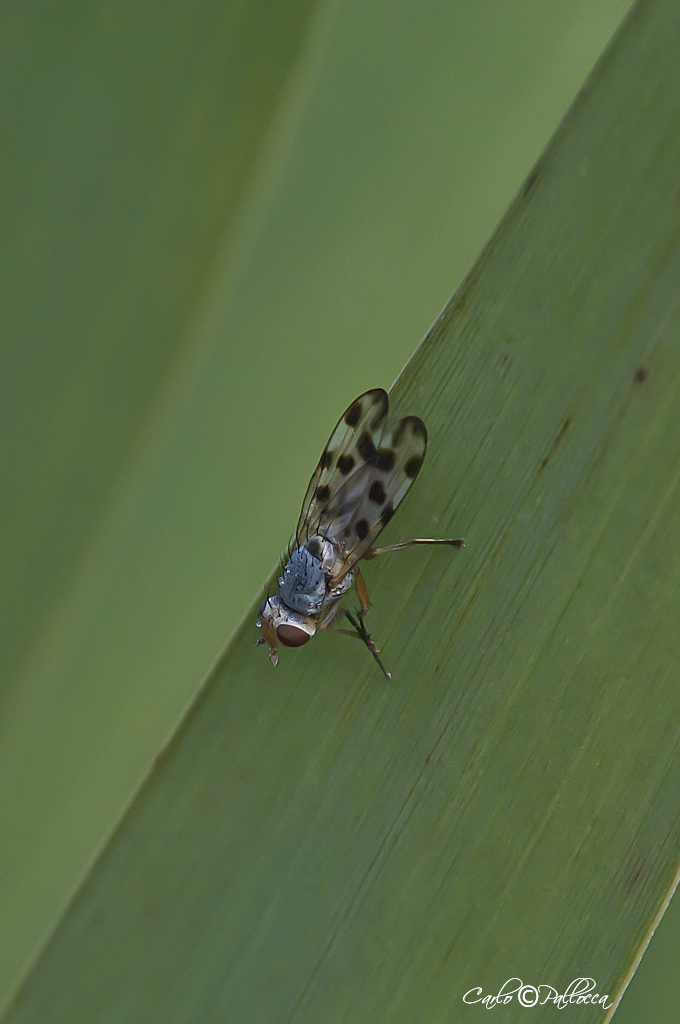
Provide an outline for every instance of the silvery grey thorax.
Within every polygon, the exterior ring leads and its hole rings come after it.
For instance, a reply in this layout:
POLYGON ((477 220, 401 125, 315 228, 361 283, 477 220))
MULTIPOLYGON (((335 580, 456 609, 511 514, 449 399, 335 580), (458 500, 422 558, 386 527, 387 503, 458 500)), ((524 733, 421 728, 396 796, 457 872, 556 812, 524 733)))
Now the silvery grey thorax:
POLYGON ((284 570, 283 576, 279 577, 280 597, 287 606, 303 614, 317 615, 323 607, 335 601, 351 587, 354 573, 350 571, 337 587, 329 588, 329 580, 337 558, 334 546, 330 540, 319 535, 309 539, 306 544, 295 549, 284 570))

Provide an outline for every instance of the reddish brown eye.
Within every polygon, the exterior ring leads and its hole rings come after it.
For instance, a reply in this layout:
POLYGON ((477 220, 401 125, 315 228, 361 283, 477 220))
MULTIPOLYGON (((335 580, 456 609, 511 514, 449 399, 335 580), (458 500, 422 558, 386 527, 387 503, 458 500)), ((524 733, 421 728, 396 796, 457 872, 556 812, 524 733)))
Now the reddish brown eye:
POLYGON ((258 608, 257 615, 258 618, 262 618, 268 600, 266 597, 260 604, 258 608))
POLYGON ((285 646, 294 647, 302 646, 311 638, 309 633, 299 627, 289 624, 282 624, 277 627, 276 632, 277 639, 285 646))

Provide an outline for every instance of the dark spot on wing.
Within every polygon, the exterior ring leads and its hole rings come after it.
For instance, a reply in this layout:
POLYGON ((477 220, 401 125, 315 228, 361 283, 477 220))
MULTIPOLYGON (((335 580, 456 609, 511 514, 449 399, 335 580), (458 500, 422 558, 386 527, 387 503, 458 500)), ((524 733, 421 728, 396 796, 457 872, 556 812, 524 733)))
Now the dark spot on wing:
POLYGON ((645 382, 648 378, 649 374, 648 370, 644 366, 640 366, 635 372, 634 379, 636 383, 641 383, 645 382))
POLYGON ((369 492, 369 499, 373 502, 379 505, 383 505, 386 499, 386 494, 382 482, 379 480, 375 480, 371 486, 369 492))
POLYGON ((321 503, 325 503, 329 500, 330 496, 330 488, 326 485, 321 485, 316 488, 315 497, 317 502, 321 503))
POLYGON ((360 540, 364 540, 368 534, 369 530, 368 523, 366 519, 360 519, 356 524, 355 529, 356 533, 360 540))
POLYGON ((404 466, 406 474, 410 479, 414 479, 417 475, 423 463, 423 456, 412 456, 404 466))
POLYGON ((379 402, 377 411, 370 421, 370 426, 373 431, 385 420, 386 414, 386 408, 379 402))
POLYGON ((356 427, 361 418, 362 412, 362 405, 361 401, 357 400, 349 407, 345 414, 344 419, 347 426, 352 427, 356 427))
POLYGON ((395 454, 393 450, 386 448, 380 448, 377 453, 377 458, 375 464, 378 469, 384 472, 390 472, 394 468, 395 460, 395 454))
POLYGON ((357 449, 364 462, 371 464, 375 464, 377 460, 378 454, 377 450, 369 434, 365 430, 361 436, 357 445, 357 449))
POLYGON ((330 449, 326 449, 321 457, 320 463, 323 469, 329 469, 333 462, 334 454, 330 449))
POLYGON ((337 467, 343 475, 347 475, 354 468, 355 462, 353 455, 340 455, 337 461, 337 467))
POLYGON ((321 540, 317 537, 313 537, 304 544, 309 553, 315 558, 320 559, 321 557, 321 540))
POLYGON ((414 438, 419 437, 424 440, 423 450, 427 443, 427 431, 424 422, 418 416, 407 416, 398 422, 394 431, 392 440, 395 447, 398 445, 405 431, 409 431, 414 438))
POLYGON ((381 511, 380 517, 383 527, 387 524, 394 514, 394 510, 395 511, 391 502, 388 502, 381 511))

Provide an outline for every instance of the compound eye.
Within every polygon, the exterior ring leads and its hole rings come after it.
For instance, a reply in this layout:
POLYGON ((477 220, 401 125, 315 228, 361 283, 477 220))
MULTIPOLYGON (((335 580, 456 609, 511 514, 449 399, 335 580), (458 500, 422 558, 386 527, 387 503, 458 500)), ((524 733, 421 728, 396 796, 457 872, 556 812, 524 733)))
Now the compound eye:
POLYGON ((290 647, 298 647, 303 645, 311 639, 310 634, 304 630, 296 626, 289 624, 281 624, 276 629, 276 636, 282 645, 290 647))
POLYGON ((261 619, 268 601, 268 598, 265 598, 259 605, 257 613, 257 617, 261 619))

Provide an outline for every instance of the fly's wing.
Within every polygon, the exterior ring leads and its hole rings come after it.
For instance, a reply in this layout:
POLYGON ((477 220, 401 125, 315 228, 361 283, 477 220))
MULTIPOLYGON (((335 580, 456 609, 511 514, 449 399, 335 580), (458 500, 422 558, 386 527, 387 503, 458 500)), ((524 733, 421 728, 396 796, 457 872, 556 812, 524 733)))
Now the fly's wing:
POLYGON ((416 416, 408 416, 392 425, 384 426, 379 437, 372 436, 367 432, 359 438, 356 448, 361 464, 330 499, 324 509, 320 522, 319 532, 334 542, 340 558, 341 568, 334 575, 332 584, 336 585, 353 567, 373 544, 381 531, 391 518, 419 472, 424 460, 427 444, 427 432, 424 422, 416 416))
POLYGON ((332 497, 340 491, 345 483, 364 463, 358 452, 358 442, 365 435, 369 437, 379 437, 386 419, 388 410, 388 395, 383 389, 378 388, 366 392, 353 401, 338 422, 326 446, 308 486, 296 530, 296 545, 300 546, 310 537, 319 533, 321 520, 332 497))
POLYGON ((392 425, 387 423, 388 398, 382 389, 368 392, 353 403, 338 424, 308 488, 297 537, 298 544, 317 532, 335 543, 339 563, 333 575, 332 586, 341 581, 369 548, 390 519, 416 477, 424 460, 427 444, 427 432, 423 420, 410 415, 392 425))

